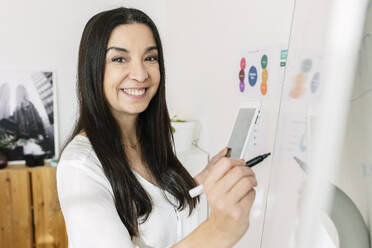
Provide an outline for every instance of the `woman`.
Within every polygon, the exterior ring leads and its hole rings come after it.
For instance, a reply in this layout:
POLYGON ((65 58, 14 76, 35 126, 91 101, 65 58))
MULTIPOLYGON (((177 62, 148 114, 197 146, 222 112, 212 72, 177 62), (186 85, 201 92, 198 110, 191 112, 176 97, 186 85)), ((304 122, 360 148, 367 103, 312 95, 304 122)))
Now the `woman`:
POLYGON ((177 159, 172 147, 172 136, 169 116, 165 99, 165 85, 164 64, 162 46, 156 26, 147 15, 136 9, 119 8, 99 13, 90 19, 83 32, 79 52, 78 75, 78 92, 80 108, 80 115, 71 139, 63 151, 57 171, 57 184, 60 203, 65 220, 70 247, 77 248, 111 247, 230 247, 240 239, 248 227, 249 212, 255 196, 256 179, 251 169, 244 167, 244 161, 226 158, 222 158, 226 151, 225 149, 215 156, 201 173, 193 179, 177 159), (185 238, 180 231, 180 222, 188 218, 197 206, 198 199, 189 198, 188 191, 203 182, 211 210, 210 217, 185 238))

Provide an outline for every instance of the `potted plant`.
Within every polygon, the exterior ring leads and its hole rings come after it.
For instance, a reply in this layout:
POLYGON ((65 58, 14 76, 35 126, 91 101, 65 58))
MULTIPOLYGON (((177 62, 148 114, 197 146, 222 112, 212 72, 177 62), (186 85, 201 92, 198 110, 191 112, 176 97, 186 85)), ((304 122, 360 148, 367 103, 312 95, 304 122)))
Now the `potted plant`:
POLYGON ((6 154, 6 150, 13 150, 18 147, 23 146, 24 142, 25 143, 24 139, 21 139, 17 140, 15 136, 11 134, 5 133, 0 133, 0 169, 6 168, 6 167, 8 163, 6 154))
POLYGON ((11 148, 12 144, 12 142, 14 138, 12 135, 9 135, 4 133, 0 135, 0 169, 6 168, 7 164, 8 164, 7 157, 5 151, 5 149, 7 149, 11 148))
POLYGON ((193 135, 195 126, 195 121, 191 120, 179 119, 175 114, 171 120, 172 131, 174 139, 175 147, 176 152, 183 152, 188 150, 191 148, 193 139, 193 135))

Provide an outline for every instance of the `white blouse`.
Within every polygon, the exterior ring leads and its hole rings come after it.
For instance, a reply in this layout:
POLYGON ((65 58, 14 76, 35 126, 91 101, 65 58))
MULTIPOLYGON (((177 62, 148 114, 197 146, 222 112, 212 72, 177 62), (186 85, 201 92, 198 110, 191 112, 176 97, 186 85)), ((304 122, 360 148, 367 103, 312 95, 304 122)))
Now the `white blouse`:
MULTIPOLYGON (((94 151, 88 138, 78 134, 66 147, 62 154, 57 170, 57 189, 62 212, 65 220, 69 244, 69 248, 100 248, 104 247, 115 248, 161 248, 169 247, 182 239, 198 226, 198 211, 194 210, 192 215, 188 216, 188 207, 179 212, 166 200, 163 194, 163 190, 146 180, 132 169, 135 175, 143 187, 151 197, 153 204, 153 209, 146 222, 139 224, 139 238, 131 239, 128 231, 119 216, 115 207, 112 188, 94 151)), ((170 193, 164 192, 173 203, 177 201, 170 193)))

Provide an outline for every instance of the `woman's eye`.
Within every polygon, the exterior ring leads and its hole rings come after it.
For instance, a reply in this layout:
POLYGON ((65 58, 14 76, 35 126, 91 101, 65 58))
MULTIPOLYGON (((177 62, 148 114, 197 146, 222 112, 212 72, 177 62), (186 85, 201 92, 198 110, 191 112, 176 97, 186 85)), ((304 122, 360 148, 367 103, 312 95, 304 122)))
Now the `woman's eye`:
POLYGON ((145 61, 150 61, 151 62, 158 61, 158 57, 156 56, 150 56, 146 57, 145 61))
POLYGON ((112 62, 123 63, 125 62, 125 59, 122 57, 114 57, 116 58, 112 58, 112 62))

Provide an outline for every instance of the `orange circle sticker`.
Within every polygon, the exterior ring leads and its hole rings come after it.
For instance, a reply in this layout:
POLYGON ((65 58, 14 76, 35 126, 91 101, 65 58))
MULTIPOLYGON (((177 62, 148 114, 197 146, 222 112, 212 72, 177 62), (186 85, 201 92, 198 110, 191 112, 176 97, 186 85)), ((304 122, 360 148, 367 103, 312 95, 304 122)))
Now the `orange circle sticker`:
POLYGON ((267 83, 266 82, 262 82, 260 88, 262 95, 266 95, 267 93, 267 83))
POLYGON ((303 93, 303 87, 299 86, 297 86, 293 88, 290 92, 290 97, 296 99, 300 97, 303 93))

